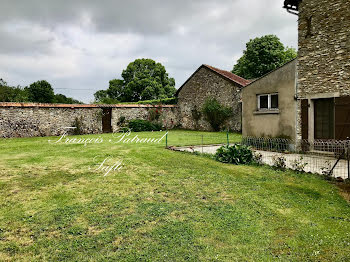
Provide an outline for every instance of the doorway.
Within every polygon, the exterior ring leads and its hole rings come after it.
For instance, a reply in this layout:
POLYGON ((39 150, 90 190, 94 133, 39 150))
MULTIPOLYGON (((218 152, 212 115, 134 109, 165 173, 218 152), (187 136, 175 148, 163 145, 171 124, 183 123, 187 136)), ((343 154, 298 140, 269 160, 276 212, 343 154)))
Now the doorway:
POLYGON ((103 133, 110 133, 112 132, 111 119, 112 113, 112 109, 110 108, 103 108, 102 125, 102 129, 103 133))
POLYGON ((318 99, 314 100, 314 138, 317 139, 334 139, 334 131, 335 125, 334 118, 334 98, 327 98, 323 99, 318 99))

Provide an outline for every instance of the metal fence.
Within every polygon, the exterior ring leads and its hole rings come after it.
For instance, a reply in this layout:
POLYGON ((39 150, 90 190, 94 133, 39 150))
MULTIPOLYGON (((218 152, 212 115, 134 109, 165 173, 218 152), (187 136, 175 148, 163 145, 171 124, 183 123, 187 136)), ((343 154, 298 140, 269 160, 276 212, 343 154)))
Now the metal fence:
POLYGON ((193 132, 187 131, 186 134, 180 137, 172 135, 170 131, 166 138, 166 147, 181 151, 196 152, 202 153, 215 154, 216 150, 223 145, 231 145, 237 143, 245 144, 251 147, 254 151, 255 159, 263 164, 296 170, 324 175, 331 177, 340 177, 344 179, 350 178, 350 140, 319 140, 309 141, 307 140, 295 141, 283 138, 268 138, 246 137, 242 138, 240 134, 225 132, 193 132))
POLYGON ((318 140, 310 141, 304 140, 297 142, 288 139, 278 138, 264 138, 246 137, 242 139, 242 143, 251 147, 255 152, 255 158, 263 163, 268 165, 308 172, 321 174, 327 176, 340 177, 343 179, 350 178, 350 141, 348 140, 343 141, 335 140, 318 140))

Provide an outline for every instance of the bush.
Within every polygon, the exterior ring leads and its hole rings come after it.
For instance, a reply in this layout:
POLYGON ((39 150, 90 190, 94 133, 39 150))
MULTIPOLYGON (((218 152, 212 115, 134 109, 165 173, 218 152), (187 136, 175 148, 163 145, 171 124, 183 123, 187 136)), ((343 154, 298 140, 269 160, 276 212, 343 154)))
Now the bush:
POLYGON ((232 146, 227 146, 227 145, 220 147, 217 151, 215 155, 215 159, 218 161, 225 163, 230 163, 238 165, 239 164, 248 164, 252 163, 253 159, 253 153, 250 147, 244 145, 236 144, 232 146))
POLYGON ((75 127, 75 129, 73 129, 73 134, 75 135, 79 135, 83 134, 83 129, 82 118, 80 118, 76 117, 72 125, 72 127, 75 127))
POLYGON ((222 105, 214 98, 208 98, 205 102, 203 106, 202 111, 206 119, 214 130, 216 131, 220 131, 221 126, 231 115, 231 109, 222 105))
POLYGON ((292 161, 292 169, 296 171, 301 173, 304 172, 305 172, 305 168, 308 164, 309 163, 305 163, 303 158, 301 155, 299 158, 292 161))
POLYGON ((134 120, 130 120, 128 124, 128 126, 133 132, 150 131, 160 131, 162 128, 161 124, 157 123, 153 123, 149 121, 145 120, 140 120, 136 119, 134 120))
POLYGON ((156 107, 158 108, 153 108, 149 109, 148 113, 148 117, 149 121, 153 122, 157 122, 160 119, 161 115, 162 108, 160 107, 156 107))
POLYGON ((286 168, 286 159, 285 157, 276 155, 277 156, 273 156, 273 167, 277 169, 285 170, 286 168))

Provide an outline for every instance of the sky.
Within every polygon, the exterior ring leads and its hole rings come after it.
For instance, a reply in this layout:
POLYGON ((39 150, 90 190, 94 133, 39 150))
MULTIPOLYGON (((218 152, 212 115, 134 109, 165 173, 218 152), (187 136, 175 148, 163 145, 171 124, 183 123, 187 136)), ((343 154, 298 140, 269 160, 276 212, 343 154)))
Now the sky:
POLYGON ((92 102, 94 93, 98 90, 107 89, 111 79, 121 78, 121 74, 128 64, 138 58, 150 58, 164 65, 170 77, 174 77, 178 89, 201 64, 207 64, 230 71, 243 53, 246 44, 250 39, 268 34, 276 34, 286 46, 297 48, 297 16, 289 14, 282 8, 283 0, 126 0, 0 0, 0 75, 8 84, 26 86, 38 80, 46 80, 50 82, 56 93, 60 93, 87 103, 92 102))

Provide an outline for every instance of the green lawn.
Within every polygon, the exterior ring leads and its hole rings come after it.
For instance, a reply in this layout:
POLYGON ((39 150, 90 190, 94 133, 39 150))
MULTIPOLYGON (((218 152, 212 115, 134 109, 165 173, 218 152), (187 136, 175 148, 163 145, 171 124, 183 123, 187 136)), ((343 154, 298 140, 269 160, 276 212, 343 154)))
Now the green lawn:
MULTIPOLYGON (((165 139, 159 144, 111 144, 109 140, 115 141, 111 134, 101 135, 105 142, 98 144, 49 144, 47 138, 0 139, 0 261, 144 261, 270 261, 274 260, 291 261, 350 261, 350 206, 339 194, 338 188, 315 175, 276 171, 268 167, 226 165, 204 157, 164 149, 165 139), (99 163, 109 156, 105 164, 112 164, 122 161, 123 167, 119 170, 113 170, 106 175, 106 170, 96 170, 99 163)), ((226 133, 206 133, 183 131, 169 131, 168 142, 173 145, 193 144, 196 136, 207 136, 207 143, 220 143, 226 139, 226 133)), ((161 137, 165 132, 138 133, 139 138, 161 137)), ((239 140, 239 135, 231 135, 231 140, 239 140)), ((99 137, 95 135, 83 138, 99 137)))

